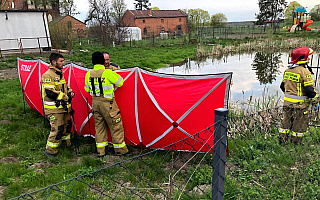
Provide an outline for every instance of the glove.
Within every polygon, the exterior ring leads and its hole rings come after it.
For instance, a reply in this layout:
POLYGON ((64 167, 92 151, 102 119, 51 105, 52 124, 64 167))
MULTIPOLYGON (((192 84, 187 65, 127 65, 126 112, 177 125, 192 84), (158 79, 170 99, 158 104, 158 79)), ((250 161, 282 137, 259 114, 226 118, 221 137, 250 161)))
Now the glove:
POLYGON ((72 101, 72 99, 75 95, 75 93, 73 92, 69 92, 68 95, 68 102, 71 103, 72 101))

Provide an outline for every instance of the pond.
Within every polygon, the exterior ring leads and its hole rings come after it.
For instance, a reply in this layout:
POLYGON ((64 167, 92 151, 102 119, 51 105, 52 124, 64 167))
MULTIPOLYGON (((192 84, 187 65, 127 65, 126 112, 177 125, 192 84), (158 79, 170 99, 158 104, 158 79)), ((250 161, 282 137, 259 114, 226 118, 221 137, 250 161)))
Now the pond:
MULTIPOLYGON (((280 89, 280 85, 283 77, 283 73, 287 67, 289 59, 289 52, 274 52, 270 53, 262 52, 255 52, 253 53, 246 53, 234 55, 208 57, 202 60, 194 60, 188 59, 184 62, 173 64, 168 67, 158 69, 157 72, 172 74, 192 75, 203 74, 213 74, 218 73, 233 72, 232 78, 233 82, 230 91, 230 101, 245 101, 250 98, 255 99, 261 98, 263 95, 270 96, 276 95, 280 98, 283 98, 283 93, 280 89)), ((310 56, 311 60, 309 64, 311 66, 319 66, 318 56, 310 56)), ((313 76, 315 81, 317 69, 313 69, 314 74, 313 76)), ((318 55, 315 52, 314 55, 318 55)))

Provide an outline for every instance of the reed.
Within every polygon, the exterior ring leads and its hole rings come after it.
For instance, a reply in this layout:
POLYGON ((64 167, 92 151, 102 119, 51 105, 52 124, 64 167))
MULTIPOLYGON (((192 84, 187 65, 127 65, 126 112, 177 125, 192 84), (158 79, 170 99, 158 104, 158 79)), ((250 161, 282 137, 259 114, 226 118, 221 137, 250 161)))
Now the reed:
POLYGON ((265 38, 264 39, 254 40, 252 41, 248 41, 244 43, 240 43, 239 45, 225 45, 225 46, 218 44, 213 45, 211 48, 206 48, 204 44, 199 44, 197 48, 201 51, 201 56, 224 55, 226 55, 230 53, 249 52, 254 51, 259 51, 267 49, 278 50, 287 50, 285 51, 291 50, 299 46, 307 46, 315 50, 319 49, 319 40, 315 38, 295 38, 283 39, 265 38))

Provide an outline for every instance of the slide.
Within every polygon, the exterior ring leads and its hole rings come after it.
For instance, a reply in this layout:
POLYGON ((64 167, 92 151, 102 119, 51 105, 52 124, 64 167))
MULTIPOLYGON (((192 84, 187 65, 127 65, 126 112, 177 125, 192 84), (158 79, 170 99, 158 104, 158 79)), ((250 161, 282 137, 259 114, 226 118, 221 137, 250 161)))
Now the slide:
POLYGON ((296 24, 294 25, 290 28, 289 29, 290 32, 295 32, 295 30, 298 25, 296 24))
POLYGON ((306 24, 301 27, 307 31, 311 31, 311 28, 307 27, 314 22, 312 21, 314 20, 306 20, 306 24))

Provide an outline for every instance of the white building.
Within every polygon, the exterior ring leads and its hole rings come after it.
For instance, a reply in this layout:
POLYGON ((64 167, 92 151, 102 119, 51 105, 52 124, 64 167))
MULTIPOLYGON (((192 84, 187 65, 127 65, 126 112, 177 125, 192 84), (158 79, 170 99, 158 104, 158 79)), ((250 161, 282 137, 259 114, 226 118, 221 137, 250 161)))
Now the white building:
POLYGON ((34 10, 23 10, 25 11, 17 10, 0 10, 0 25, 1 29, 0 34, 0 51, 9 50, 18 50, 35 49, 38 51, 51 49, 51 43, 46 14, 46 11, 34 10))
POLYGON ((118 31, 119 39, 122 41, 131 41, 135 40, 137 41, 142 39, 141 34, 141 29, 138 27, 119 27, 118 31))

